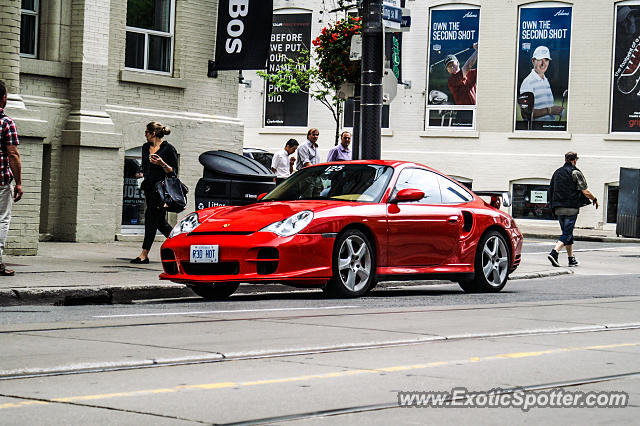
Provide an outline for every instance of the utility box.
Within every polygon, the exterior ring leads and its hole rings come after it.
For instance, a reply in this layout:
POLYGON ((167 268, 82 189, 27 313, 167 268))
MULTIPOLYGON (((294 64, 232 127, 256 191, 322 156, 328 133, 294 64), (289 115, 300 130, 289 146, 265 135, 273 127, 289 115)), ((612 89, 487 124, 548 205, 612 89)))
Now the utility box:
POLYGON ((618 203, 616 226, 616 234, 628 237, 640 238, 640 197, 639 193, 640 187, 640 169, 624 168, 620 168, 618 203))
POLYGON ((195 191, 195 205, 197 210, 210 207, 229 205, 246 205, 256 202, 259 195, 270 191, 275 188, 275 175, 256 160, 224 150, 203 152, 199 157, 200 163, 204 166, 203 177, 197 183, 195 191))

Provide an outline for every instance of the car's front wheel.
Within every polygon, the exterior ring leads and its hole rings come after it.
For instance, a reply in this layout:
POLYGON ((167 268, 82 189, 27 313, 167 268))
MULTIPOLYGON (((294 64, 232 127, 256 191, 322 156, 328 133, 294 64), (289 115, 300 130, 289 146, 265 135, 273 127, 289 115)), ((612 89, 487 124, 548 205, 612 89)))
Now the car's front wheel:
POLYGON ((474 280, 458 282, 464 292, 482 292, 486 293, 493 292, 499 292, 505 285, 508 278, 510 252, 505 238, 498 231, 489 231, 483 235, 479 242, 475 257, 474 270, 474 280))
POLYGON ((373 247, 367 236, 359 230, 352 229, 346 231, 338 237, 334 246, 332 264, 333 274, 332 278, 323 290, 329 295, 343 297, 358 297, 364 294, 373 287, 374 280, 375 260, 373 247))
POLYGON ((199 296, 207 300, 223 300, 227 298, 235 292, 239 288, 239 283, 209 283, 207 284, 203 284, 192 286, 191 289, 199 296))

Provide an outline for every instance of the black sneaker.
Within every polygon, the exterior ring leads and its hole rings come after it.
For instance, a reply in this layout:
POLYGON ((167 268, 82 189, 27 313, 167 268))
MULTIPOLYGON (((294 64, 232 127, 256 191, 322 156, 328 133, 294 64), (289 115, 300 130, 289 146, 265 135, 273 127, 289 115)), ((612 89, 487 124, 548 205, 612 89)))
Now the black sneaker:
POLYGON ((568 266, 571 267, 575 267, 579 265, 579 263, 576 259, 575 257, 568 257, 568 266))
POLYGON ((553 266, 558 267, 560 267, 560 265, 558 261, 558 253, 554 248, 548 255, 547 257, 553 266))

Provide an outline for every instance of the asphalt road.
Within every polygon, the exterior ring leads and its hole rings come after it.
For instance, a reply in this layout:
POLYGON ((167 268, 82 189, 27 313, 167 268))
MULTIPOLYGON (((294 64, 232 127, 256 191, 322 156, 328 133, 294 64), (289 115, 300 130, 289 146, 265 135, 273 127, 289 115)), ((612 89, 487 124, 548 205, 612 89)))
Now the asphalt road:
MULTIPOLYGON (((640 247, 600 243, 580 243, 579 266, 572 275, 509 282, 503 293, 487 295, 464 295, 455 284, 432 285, 395 283, 376 289, 368 297, 352 300, 325 299, 318 291, 284 291, 235 295, 227 302, 207 302, 197 298, 166 300, 115 306, 25 306, 0 308, 0 417, 2 424, 170 424, 283 423, 388 424, 532 422, 636 423, 640 405, 640 272, 637 265, 640 247), (574 397, 592 394, 606 404, 614 397, 626 398, 625 408, 544 408, 540 407, 438 408, 400 407, 399 391, 449 392, 462 387, 472 391, 531 396, 543 404, 554 390, 574 397)), ((550 241, 531 241, 525 248, 525 254, 543 259, 549 249, 550 241)), ((468 394, 454 400, 445 398, 445 406, 468 401, 468 394)))

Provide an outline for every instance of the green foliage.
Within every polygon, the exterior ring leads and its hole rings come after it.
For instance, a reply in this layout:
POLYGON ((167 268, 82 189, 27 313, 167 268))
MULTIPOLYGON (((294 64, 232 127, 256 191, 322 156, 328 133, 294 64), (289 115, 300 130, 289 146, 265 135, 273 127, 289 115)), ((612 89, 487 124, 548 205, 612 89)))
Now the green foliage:
POLYGON ((350 60, 349 55, 351 40, 354 34, 361 34, 361 17, 348 17, 322 29, 321 33, 317 38, 313 40, 313 44, 316 48, 318 71, 329 86, 337 90, 344 82, 360 83, 360 62, 350 60))

